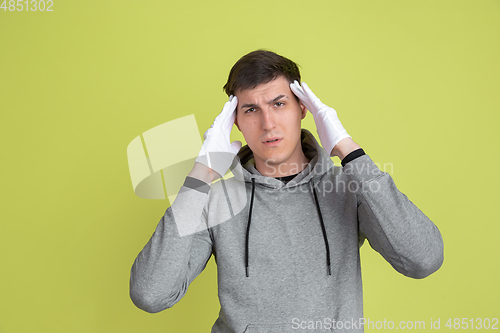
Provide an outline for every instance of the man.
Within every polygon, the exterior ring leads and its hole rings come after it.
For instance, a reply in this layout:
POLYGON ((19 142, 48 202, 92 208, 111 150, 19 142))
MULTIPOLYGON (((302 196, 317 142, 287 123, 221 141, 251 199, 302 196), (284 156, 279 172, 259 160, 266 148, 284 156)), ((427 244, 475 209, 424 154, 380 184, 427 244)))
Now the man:
POLYGON ((136 259, 132 268, 130 290, 132 300, 140 308, 149 312, 159 312, 172 306, 182 298, 191 282, 200 274, 213 253, 217 263, 220 313, 212 328, 212 333, 233 332, 295 332, 301 329, 320 332, 330 329, 351 332, 363 332, 362 289, 359 250, 365 239, 399 272, 412 278, 424 278, 438 269, 443 262, 443 243, 439 230, 396 186, 389 174, 382 172, 346 132, 333 109, 323 104, 303 82, 300 86, 300 75, 297 65, 288 59, 269 51, 259 50, 245 55, 232 67, 225 90, 230 98, 207 132, 200 154, 173 204, 167 210, 152 237, 136 259), (301 129, 301 122, 308 110, 313 114, 322 147, 308 130, 301 129), (241 170, 240 177, 234 168, 235 177, 210 184, 226 174, 236 154, 241 170), (230 143, 230 132, 234 123, 242 133, 248 144, 242 148, 240 142, 230 143), (334 166, 330 156, 339 156, 343 167, 334 166), (240 181, 244 182, 243 192, 238 186, 240 181), (302 324, 316 322, 313 328, 302 324))

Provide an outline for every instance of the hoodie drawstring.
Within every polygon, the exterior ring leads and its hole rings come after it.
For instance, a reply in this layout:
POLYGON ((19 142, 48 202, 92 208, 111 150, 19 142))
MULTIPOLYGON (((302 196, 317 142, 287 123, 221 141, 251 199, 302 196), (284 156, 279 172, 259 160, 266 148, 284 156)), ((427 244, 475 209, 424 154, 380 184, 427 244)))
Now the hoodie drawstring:
MULTIPOLYGON (((314 185, 311 185, 314 198, 322 230, 324 240, 326 249, 326 256, 327 270, 329 275, 331 275, 330 260, 330 256, 329 245, 324 224, 322 215, 316 193, 314 185)), ((245 268, 247 278, 249 275, 249 271, 248 267, 249 267, 248 261, 249 245, 249 234, 253 207, 253 203, 255 188, 255 178, 252 178, 252 188, 250 206, 249 211, 249 215, 246 234, 245 262, 245 268)))
POLYGON ((250 205, 249 215, 247 227, 246 238, 246 243, 245 262, 246 274, 247 278, 249 276, 248 265, 248 258, 249 238, 249 232, 250 228, 252 211, 253 207, 253 203, 255 187, 255 178, 252 178, 252 191, 250 205))
POLYGON ((315 189, 315 186, 312 184, 311 186, 313 190, 313 193, 320 222, 322 230, 324 240, 326 249, 326 256, 327 270, 329 275, 331 275, 330 260, 330 256, 329 245, 324 224, 322 215, 317 197, 315 189))

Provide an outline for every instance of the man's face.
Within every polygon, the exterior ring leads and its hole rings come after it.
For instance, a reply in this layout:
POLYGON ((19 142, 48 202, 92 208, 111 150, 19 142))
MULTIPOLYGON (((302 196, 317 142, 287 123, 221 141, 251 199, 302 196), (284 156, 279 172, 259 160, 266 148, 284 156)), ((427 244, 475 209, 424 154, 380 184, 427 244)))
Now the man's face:
POLYGON ((302 162, 303 155, 300 138, 301 132, 301 120, 306 116, 307 110, 303 104, 298 102, 290 88, 289 82, 281 76, 269 82, 259 85, 253 89, 249 89, 235 92, 238 99, 237 111, 235 124, 242 133, 248 145, 253 152, 257 168, 265 163, 269 165, 279 165, 283 163, 298 163, 302 162), (278 138, 277 142, 271 143, 267 141, 278 138))

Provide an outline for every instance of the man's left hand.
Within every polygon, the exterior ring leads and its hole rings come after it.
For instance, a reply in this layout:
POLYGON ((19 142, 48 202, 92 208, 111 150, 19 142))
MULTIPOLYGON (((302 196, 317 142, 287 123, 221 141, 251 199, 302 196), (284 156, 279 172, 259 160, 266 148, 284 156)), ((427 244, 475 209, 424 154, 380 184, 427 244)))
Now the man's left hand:
POLYGON ((289 85, 292 91, 313 115, 319 137, 322 145, 326 152, 330 154, 330 156, 338 156, 341 160, 350 152, 361 147, 352 140, 350 135, 346 131, 338 118, 336 111, 332 108, 322 103, 310 89, 305 82, 302 82, 302 87, 296 79, 295 81, 289 85))

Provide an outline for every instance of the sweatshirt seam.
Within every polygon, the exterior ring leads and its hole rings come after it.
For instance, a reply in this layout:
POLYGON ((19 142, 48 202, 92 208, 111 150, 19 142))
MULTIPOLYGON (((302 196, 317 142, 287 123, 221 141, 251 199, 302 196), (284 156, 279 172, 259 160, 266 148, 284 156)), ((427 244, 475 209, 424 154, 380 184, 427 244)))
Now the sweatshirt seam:
POLYGON ((232 219, 234 216, 234 212, 232 208, 231 202, 229 198, 229 195, 227 190, 226 185, 224 180, 221 180, 221 183, 223 190, 226 201, 232 219))
POLYGON ((361 181, 362 186, 365 182, 366 183, 373 181, 377 179, 385 176, 389 174, 383 172, 383 173, 380 174, 373 178, 368 179, 364 181, 361 181))

